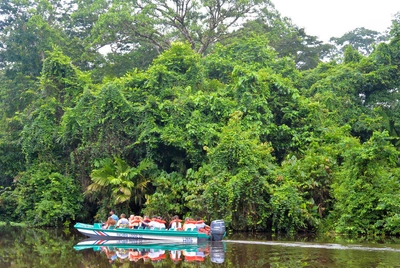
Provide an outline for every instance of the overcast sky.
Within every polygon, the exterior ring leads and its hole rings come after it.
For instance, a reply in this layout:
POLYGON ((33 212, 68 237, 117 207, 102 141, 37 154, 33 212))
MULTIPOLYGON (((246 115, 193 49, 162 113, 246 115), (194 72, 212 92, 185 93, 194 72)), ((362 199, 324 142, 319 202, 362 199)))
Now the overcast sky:
POLYGON ((308 35, 318 36, 320 40, 327 42, 330 37, 340 37, 347 32, 354 30, 355 28, 362 27, 380 32, 384 31, 391 25, 391 21, 395 13, 400 12, 400 0, 272 0, 277 10, 284 16, 291 18, 293 23, 300 27, 304 27, 308 35))

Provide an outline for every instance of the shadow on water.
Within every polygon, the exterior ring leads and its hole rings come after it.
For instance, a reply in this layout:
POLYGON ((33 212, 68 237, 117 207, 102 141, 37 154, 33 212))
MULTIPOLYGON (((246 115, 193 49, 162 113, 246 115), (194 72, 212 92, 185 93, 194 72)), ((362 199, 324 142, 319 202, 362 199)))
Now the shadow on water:
POLYGON ((202 243, 191 245, 162 243, 151 241, 125 240, 88 240, 74 230, 65 231, 52 229, 34 229, 8 226, 0 228, 0 267, 400 267, 400 244, 398 238, 357 239, 337 236, 333 237, 297 236, 274 236, 262 233, 239 233, 231 234, 221 243, 202 243))

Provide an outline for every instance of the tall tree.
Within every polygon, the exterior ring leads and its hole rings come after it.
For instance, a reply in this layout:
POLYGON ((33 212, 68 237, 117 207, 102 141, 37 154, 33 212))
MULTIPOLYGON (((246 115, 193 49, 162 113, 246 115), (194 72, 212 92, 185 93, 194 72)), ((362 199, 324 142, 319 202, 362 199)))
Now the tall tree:
POLYGON ((45 57, 45 51, 50 50, 53 45, 62 45, 65 37, 62 33, 62 19, 65 14, 62 6, 60 2, 52 0, 34 1, 13 1, 2 1, 2 5, 0 11, 0 40, 3 48, 0 52, 0 56, 3 67, 10 72, 16 73, 17 72, 34 77, 40 74, 42 63, 45 57))
POLYGON ((334 37, 330 38, 330 41, 336 44, 339 48, 339 50, 344 51, 346 46, 350 45, 361 53, 367 55, 371 53, 373 49, 373 45, 386 40, 387 37, 380 33, 376 31, 370 30, 363 27, 360 27, 346 33, 340 37, 334 37))
POLYGON ((190 0, 164 1, 148 0, 138 1, 120 0, 113 3, 106 13, 100 15, 98 20, 92 31, 93 41, 99 48, 108 45, 112 49, 122 51, 127 49, 131 50, 145 43, 149 44, 160 52, 170 46, 171 41, 184 40, 190 43, 192 48, 202 54, 212 45, 232 35, 233 29, 259 12, 261 8, 273 8, 269 0, 260 0, 228 1, 220 0, 199 2, 190 0))
POLYGON ((4 71, 0 74, 4 87, 0 88, 6 92, 1 96, 7 116, 11 116, 15 111, 21 111, 28 105, 31 100, 31 96, 30 91, 36 87, 37 78, 40 74, 45 56, 45 52, 51 50, 53 45, 64 46, 66 37, 62 30, 63 27, 62 22, 65 15, 63 8, 59 1, 52 0, 34 1, 13 1, 2 1, 0 12, 0 52, 0 66, 4 71))
POLYGON ((246 22, 241 29, 237 31, 238 38, 248 37, 255 34, 266 36, 269 40, 268 44, 274 48, 280 57, 291 57, 295 62, 297 67, 301 70, 305 70, 314 68, 325 58, 330 56, 334 47, 329 44, 325 44, 317 39, 317 37, 306 34, 305 29, 294 25, 290 19, 286 17, 282 17, 277 11, 264 10, 256 19, 246 22))
POLYGON ((397 41, 397 43, 400 39, 400 12, 397 12, 394 16, 393 21, 392 19, 392 24, 390 28, 390 33, 393 41, 397 41))

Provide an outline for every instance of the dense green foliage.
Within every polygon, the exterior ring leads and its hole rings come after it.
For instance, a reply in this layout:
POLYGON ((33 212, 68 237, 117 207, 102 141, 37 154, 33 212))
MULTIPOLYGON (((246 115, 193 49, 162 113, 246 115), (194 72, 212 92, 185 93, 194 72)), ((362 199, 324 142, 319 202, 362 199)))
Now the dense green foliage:
POLYGON ((323 225, 326 229, 355 234, 398 234, 400 229, 399 184, 400 117, 399 102, 400 49, 398 16, 394 19, 387 42, 381 44, 378 33, 360 28, 334 41, 346 46, 331 62, 321 62, 332 51, 332 45, 323 44, 279 15, 268 2, 248 1, 232 2, 232 13, 225 14, 218 29, 196 28, 196 23, 206 23, 211 17, 202 17, 194 11, 192 20, 183 26, 184 20, 170 24, 172 13, 166 2, 158 11, 151 0, 134 14, 129 13, 129 1, 67 1, 62 7, 57 1, 2 1, 1 39, 4 45, 0 53, 2 64, 0 72, 0 214, 2 220, 28 221, 32 225, 55 226, 77 220, 103 219, 112 207, 121 212, 155 214, 168 218, 174 215, 203 217, 208 220, 223 218, 231 229, 293 232, 317 229, 323 225), (238 31, 229 31, 225 21, 233 18, 242 18, 244 23, 238 31), (99 53, 99 48, 108 45, 111 51, 108 55, 99 53), (259 17, 252 21, 245 11, 257 13, 259 17), (156 20, 157 12, 164 14, 166 20, 156 20), (162 32, 159 25, 169 25, 162 32))

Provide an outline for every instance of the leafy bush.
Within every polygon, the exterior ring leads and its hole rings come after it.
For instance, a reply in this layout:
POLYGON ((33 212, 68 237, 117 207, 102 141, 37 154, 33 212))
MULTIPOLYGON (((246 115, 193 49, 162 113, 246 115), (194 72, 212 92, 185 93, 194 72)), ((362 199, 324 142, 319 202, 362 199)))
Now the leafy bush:
POLYGON ((400 204, 400 184, 399 180, 400 174, 400 169, 397 164, 399 153, 390 142, 390 139, 387 132, 375 132, 370 140, 363 144, 359 144, 357 140, 353 139, 348 139, 341 145, 347 150, 343 150, 344 163, 340 171, 336 174, 336 178, 332 186, 334 196, 336 200, 333 215, 336 219, 336 231, 343 233, 360 234, 376 234, 389 233, 396 234, 399 230, 400 204))
POLYGON ((83 197, 76 183, 70 177, 54 172, 54 168, 47 164, 38 164, 33 166, 27 171, 21 175, 16 184, 16 187, 12 194, 16 197, 17 207, 15 212, 21 221, 25 221, 32 225, 39 226, 59 226, 60 224, 67 223, 75 219, 82 207, 83 197))

